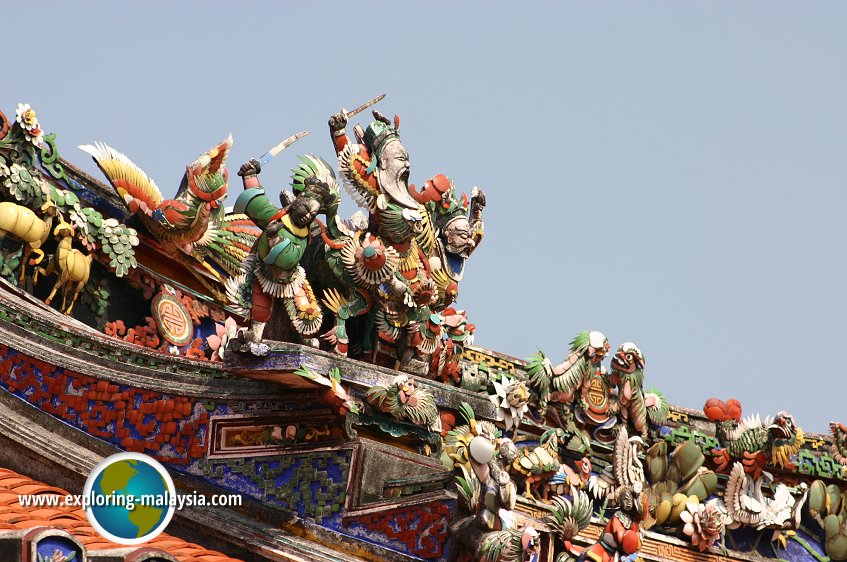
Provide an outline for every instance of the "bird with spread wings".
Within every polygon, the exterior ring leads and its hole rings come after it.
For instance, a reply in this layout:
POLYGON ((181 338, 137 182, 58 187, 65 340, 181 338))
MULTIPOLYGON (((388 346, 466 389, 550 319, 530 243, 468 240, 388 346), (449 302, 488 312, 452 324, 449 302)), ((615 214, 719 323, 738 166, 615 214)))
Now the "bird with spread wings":
POLYGON ((240 270, 240 266, 258 236, 259 230, 246 216, 226 212, 222 204, 228 189, 228 174, 224 164, 232 146, 231 135, 189 163, 174 199, 165 199, 154 181, 124 154, 103 143, 79 146, 83 151, 90 154, 128 209, 160 244, 167 253, 186 265, 206 287, 218 296, 223 294, 223 274, 233 274, 240 270), (204 269, 219 283, 214 283, 193 269, 198 267, 204 269))

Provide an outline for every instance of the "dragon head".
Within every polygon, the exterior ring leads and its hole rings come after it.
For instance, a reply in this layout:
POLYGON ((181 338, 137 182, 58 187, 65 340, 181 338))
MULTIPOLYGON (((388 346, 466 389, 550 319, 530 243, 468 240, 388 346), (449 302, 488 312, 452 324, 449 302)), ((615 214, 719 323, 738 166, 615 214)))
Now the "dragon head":
POLYGON ((767 428, 770 436, 776 441, 781 440, 790 440, 797 434, 797 427, 793 416, 787 412, 781 411, 776 416, 773 423, 767 428))
POLYGON ((612 359, 612 369, 629 374, 645 368, 645 361, 642 352, 634 343, 628 342, 621 345, 615 354, 612 359))

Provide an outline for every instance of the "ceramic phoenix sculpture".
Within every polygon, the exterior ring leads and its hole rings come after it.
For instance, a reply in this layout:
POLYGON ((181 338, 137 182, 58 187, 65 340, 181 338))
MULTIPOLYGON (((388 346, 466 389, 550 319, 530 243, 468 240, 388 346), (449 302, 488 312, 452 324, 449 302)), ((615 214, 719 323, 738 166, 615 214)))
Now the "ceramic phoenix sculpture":
POLYGON ((249 218, 239 213, 227 213, 222 205, 228 190, 228 173, 225 166, 233 141, 229 136, 188 164, 174 199, 165 199, 154 181, 125 155, 103 143, 79 146, 82 150, 91 155, 127 208, 160 243, 166 252, 192 268, 196 266, 207 274, 195 273, 195 277, 216 296, 223 298, 222 284, 227 276, 238 272, 258 233, 249 218))

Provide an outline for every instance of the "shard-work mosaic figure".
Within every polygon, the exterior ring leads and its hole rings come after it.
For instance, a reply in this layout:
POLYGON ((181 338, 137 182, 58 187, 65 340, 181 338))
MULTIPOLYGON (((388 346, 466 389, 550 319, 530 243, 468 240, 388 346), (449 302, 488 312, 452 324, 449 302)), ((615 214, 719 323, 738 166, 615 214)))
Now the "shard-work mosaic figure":
MULTIPOLYGON (((579 420, 593 426, 611 427, 615 421, 613 416, 617 411, 617 402, 611 391, 611 383, 602 363, 610 348, 609 342, 600 331, 582 331, 571 341, 569 354, 564 362, 554 367, 550 361, 541 353, 531 358, 528 368, 529 383, 539 395, 538 407, 540 415, 545 415, 550 402, 557 404, 564 410, 568 410, 575 401, 574 410, 579 420)), ((555 414, 564 415, 563 411, 555 414)))
POLYGON ((215 282, 198 273, 194 275, 216 296, 223 297, 222 285, 225 274, 236 274, 257 233, 245 216, 235 213, 226 213, 223 204, 228 188, 228 172, 225 166, 233 141, 230 136, 202 154, 188 166, 174 198, 165 199, 154 181, 125 155, 105 144, 83 145, 78 148, 90 154, 129 210, 160 243, 166 252, 187 265, 203 269, 215 282))
POLYGON ((711 451, 715 462, 719 470, 727 470, 733 460, 741 460, 746 472, 758 479, 765 467, 771 465, 790 470, 796 468, 791 459, 798 452, 805 441, 803 430, 796 425, 793 416, 786 412, 779 412, 773 420, 766 418, 763 422, 758 415, 742 419, 740 402, 732 398, 726 402, 713 398, 707 401, 704 407, 704 411, 708 419, 715 423, 717 437, 721 446, 711 451))
POLYGON ((334 174, 329 166, 317 157, 303 157, 301 166, 294 171, 293 181, 294 197, 283 210, 271 202, 258 179, 261 168, 259 161, 253 160, 242 165, 238 173, 242 176, 245 190, 236 201, 235 210, 248 216, 262 229, 250 255, 244 262, 242 275, 228 283, 228 293, 233 304, 249 317, 252 326, 243 336, 251 345, 260 343, 266 324, 277 309, 275 303, 280 302, 295 332, 306 343, 317 347, 317 342, 312 337, 319 331, 323 318, 323 312, 300 263, 308 243, 311 224, 319 214, 337 210, 339 194, 334 174))

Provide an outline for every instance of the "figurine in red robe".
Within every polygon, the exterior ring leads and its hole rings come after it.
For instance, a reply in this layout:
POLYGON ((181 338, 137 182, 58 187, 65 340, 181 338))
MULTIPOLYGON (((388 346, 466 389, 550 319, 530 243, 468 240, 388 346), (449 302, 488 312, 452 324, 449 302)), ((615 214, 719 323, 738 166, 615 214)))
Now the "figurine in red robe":
POLYGON ((644 512, 642 494, 636 494, 631 488, 624 486, 619 489, 617 496, 618 508, 607 524, 597 543, 584 550, 578 558, 578 562, 612 562, 618 560, 634 560, 635 556, 642 545, 642 539, 639 524, 644 512))

